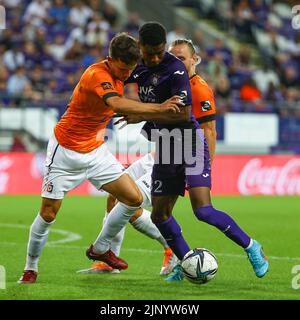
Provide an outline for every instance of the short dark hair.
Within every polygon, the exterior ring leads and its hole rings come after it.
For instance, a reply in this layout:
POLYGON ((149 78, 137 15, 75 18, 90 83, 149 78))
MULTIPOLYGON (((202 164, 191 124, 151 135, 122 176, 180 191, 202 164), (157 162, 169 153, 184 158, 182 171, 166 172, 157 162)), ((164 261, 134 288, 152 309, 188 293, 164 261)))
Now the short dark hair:
POLYGON ((145 45, 156 46, 166 42, 166 31, 165 27, 161 24, 157 22, 153 21, 146 23, 140 27, 139 32, 139 40, 142 45, 145 45))
POLYGON ((120 60, 123 62, 127 64, 132 64, 137 63, 137 62, 140 58, 140 52, 137 41, 136 39, 124 32, 118 34, 111 40, 109 48, 109 55, 115 60, 120 60))

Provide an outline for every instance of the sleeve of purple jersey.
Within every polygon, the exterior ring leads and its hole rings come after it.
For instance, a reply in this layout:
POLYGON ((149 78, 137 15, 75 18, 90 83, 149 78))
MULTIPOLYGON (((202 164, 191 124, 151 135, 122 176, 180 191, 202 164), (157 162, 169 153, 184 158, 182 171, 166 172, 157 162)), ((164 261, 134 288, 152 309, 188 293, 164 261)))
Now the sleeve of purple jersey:
POLYGON ((173 73, 171 79, 171 90, 172 96, 174 95, 178 95, 182 97, 183 102, 187 105, 191 105, 192 101, 190 84, 189 79, 189 77, 185 67, 182 62, 182 66, 181 64, 176 64, 177 68, 174 70, 173 68, 173 73))

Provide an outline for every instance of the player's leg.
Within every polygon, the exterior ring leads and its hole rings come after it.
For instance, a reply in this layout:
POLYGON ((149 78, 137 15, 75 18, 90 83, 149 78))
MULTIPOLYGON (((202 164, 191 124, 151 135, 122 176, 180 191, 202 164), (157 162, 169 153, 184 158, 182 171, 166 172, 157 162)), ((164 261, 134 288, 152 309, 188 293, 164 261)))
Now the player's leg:
POLYGON ((255 263, 251 263, 257 276, 262 277, 266 272, 269 264, 266 262, 265 257, 261 250, 261 246, 257 242, 252 240, 228 214, 213 207, 211 200, 211 171, 208 147, 206 143, 204 145, 204 166, 202 174, 192 175, 187 175, 186 178, 191 202, 195 216, 201 221, 203 221, 217 228, 238 245, 245 249, 251 262, 252 259, 255 263))
POLYGON ((170 273, 177 262, 177 258, 168 244, 156 226, 151 219, 151 212, 145 209, 141 208, 131 217, 129 221, 134 228, 138 231, 152 239, 156 240, 163 246, 164 250, 164 257, 160 273, 161 276, 167 275, 170 273))
POLYGON ((207 187, 194 187, 189 189, 189 193, 192 206, 195 214, 198 219, 207 223, 214 226, 222 232, 229 238, 244 249, 250 245, 251 239, 238 225, 228 214, 213 207, 210 197, 210 189, 207 187))
MULTIPOLYGON (((172 211, 179 195, 183 196, 185 193, 185 174, 183 165, 167 164, 162 164, 162 159, 159 159, 159 163, 154 164, 151 179, 152 210, 151 219, 167 242, 178 259, 181 260, 185 254, 189 251, 189 247, 182 235, 181 228, 174 217, 172 215, 172 211)), ((159 158, 162 153, 155 154, 159 158)))
POLYGON ((98 189, 102 189, 110 194, 119 201, 108 216, 104 227, 101 231, 94 244, 90 246, 86 253, 90 259, 106 262, 106 259, 102 259, 104 254, 107 253, 109 260, 113 259, 116 263, 110 266, 120 269, 127 268, 127 264, 123 260, 116 257, 110 249, 110 245, 112 240, 116 235, 126 224, 130 218, 141 205, 143 201, 143 196, 138 187, 128 174, 125 173, 123 167, 111 153, 104 143, 95 155, 95 161, 91 163, 90 167, 87 172, 87 179, 98 189), (118 268, 118 259, 121 265, 118 268))
MULTIPOLYGON (((163 246, 164 250, 164 257, 160 275, 164 275, 168 274, 176 263, 176 257, 173 253, 171 249, 157 228, 153 223, 151 219, 151 213, 145 209, 140 209, 131 217, 129 221, 134 228, 138 231, 144 234, 150 238, 156 240, 163 246)), ((128 167, 126 171, 133 179, 135 181, 142 179, 144 188, 143 190, 147 195, 148 198, 151 199, 151 174, 153 169, 154 161, 154 153, 148 153, 128 167)))
MULTIPOLYGON (((114 238, 111 243, 111 249, 117 257, 118 256, 119 256, 122 243, 124 238, 125 232, 125 225, 114 238)), ((104 227, 105 221, 106 223, 107 216, 118 202, 118 201, 115 197, 110 194, 109 194, 107 198, 107 205, 106 212, 105 212, 102 224, 104 227)))
POLYGON ((151 212, 146 209, 140 207, 130 219, 129 221, 134 228, 141 233, 149 237, 149 238, 157 240, 164 248, 169 248, 169 247, 166 241, 161 234, 157 228, 153 223, 151 219, 151 212))
POLYGON ((189 190, 191 201, 195 215, 198 219, 216 227, 217 228, 238 245, 242 247, 246 252, 257 276, 260 277, 264 276, 268 269, 268 263, 260 245, 256 240, 252 240, 239 226, 228 214, 213 207, 210 200, 210 189, 206 187, 196 187, 189 190))
POLYGON ((87 251, 87 256, 91 259, 105 262, 115 269, 126 269, 128 266, 124 260, 116 257, 110 249, 111 241, 126 224, 137 209, 141 206, 143 202, 147 200, 145 195, 141 192, 136 184, 127 174, 122 174, 118 179, 103 185, 102 189, 113 195, 119 202, 112 210, 108 216, 106 222, 96 240, 87 251))
MULTIPOLYGON (((152 200, 153 206, 151 218, 166 240, 168 244, 179 260, 181 260, 184 256, 190 249, 188 245, 183 237, 181 228, 174 217, 172 215, 172 210, 177 200, 178 196, 152 196, 152 200)), ((183 280, 183 274, 181 270, 180 262, 177 261, 178 265, 175 265, 173 272, 165 281, 171 282, 175 282, 183 280)))
MULTIPOLYGON (((123 227, 120 231, 114 238, 111 243, 111 249, 117 257, 118 256, 119 256, 122 243, 125 233, 125 227, 123 227)), ((105 223, 108 215, 116 204, 118 203, 118 201, 115 197, 110 194, 109 194, 107 198, 106 213, 105 211, 104 217, 102 222, 102 226, 104 226, 105 223)))
MULTIPOLYGON (((105 263, 101 261, 99 262, 94 262, 89 268, 78 270, 77 273, 99 274, 108 273, 115 274, 120 273, 120 270, 116 269, 114 269, 105 263)), ((111 242, 111 251, 117 256, 119 256, 122 242, 124 237, 125 231, 125 227, 123 227, 119 233, 115 236, 111 242)), ((102 222, 102 228, 105 224, 106 220, 109 213, 118 202, 116 198, 113 196, 109 194, 107 197, 106 202, 106 209, 102 222)))
MULTIPOLYGON (((150 238, 158 241, 164 248, 164 257, 160 275, 168 275, 177 262, 177 258, 173 253, 166 241, 151 220, 151 214, 147 209, 139 208, 130 219, 129 221, 136 230, 144 234, 150 238)), ((150 188, 151 184, 151 176, 152 166, 147 166, 148 160, 145 162, 144 156, 125 171, 134 177, 138 184, 143 184, 143 190, 149 200, 151 196, 151 192, 150 188), (133 175, 132 170, 128 170, 133 166, 135 168, 133 175), (145 172, 147 174, 140 175, 145 172)), ((124 226, 119 233, 111 240, 111 249, 116 256, 119 256, 122 241, 123 241, 125 230, 124 226)), ((82 270, 78 272, 85 273, 92 273, 115 272, 115 270, 101 262, 99 263, 94 263, 91 268, 82 270)), ((115 197, 109 195, 107 199, 107 211, 103 220, 103 226, 107 218, 107 214, 113 209, 117 202, 115 197)), ((148 154, 145 158, 149 158, 148 154)))
POLYGON ((106 207, 106 213, 109 213, 117 203, 117 199, 115 197, 110 194, 107 196, 106 207))
POLYGON ((38 262, 43 248, 47 241, 50 228, 54 221, 57 213, 61 205, 62 200, 58 200, 52 199, 42 198, 42 202, 40 211, 33 222, 30 228, 29 237, 27 248, 27 252, 26 261, 25 265, 24 272, 18 283, 33 283, 36 281, 38 269, 38 262))
MULTIPOLYGON (((128 223, 128 217, 133 217, 132 213, 127 212, 131 209, 119 203, 112 211, 107 219, 108 221, 105 225, 94 244, 93 250, 96 252, 101 253, 106 249, 108 243, 112 244, 111 236, 115 234, 119 230, 119 226, 128 223), (114 217, 110 217, 112 213, 114 217)), ((133 177, 142 192, 144 199, 144 206, 151 206, 150 199, 151 173, 154 160, 151 154, 148 154, 129 167, 126 171, 129 175, 133 177)), ((165 246, 166 250, 165 251, 164 268, 163 273, 166 273, 170 263, 174 260, 170 249, 167 250, 168 246, 158 230, 152 222, 149 213, 143 210, 141 215, 137 215, 132 219, 132 223, 135 228, 152 238, 156 239, 165 246)), ((121 188, 117 187, 116 190, 109 189, 105 190, 111 193, 116 192, 120 192, 121 188)), ((126 191, 131 190, 131 186, 126 186, 126 191)), ((106 184, 103 189, 108 186, 106 184)))
MULTIPOLYGON (((108 215, 104 226, 106 230, 106 233, 115 234, 120 231, 120 226, 124 227, 130 219, 141 206, 149 206, 151 205, 149 197, 150 195, 149 189, 150 187, 149 174, 143 176, 135 182, 132 180, 128 174, 124 174, 117 180, 107 184, 103 185, 102 189, 108 192, 120 201, 116 204, 108 215), (138 199, 139 202, 134 202, 135 193, 138 193, 139 198, 138 199), (111 232, 108 230, 111 229, 111 232)), ((107 235, 109 239, 112 237, 107 235)))
POLYGON ((152 210, 151 219, 165 239, 179 260, 181 260, 185 254, 189 251, 189 247, 184 238, 182 234, 181 228, 174 217, 172 215, 172 210, 177 200, 178 196, 174 195, 175 196, 152 196, 152 210))
MULTIPOLYGON (((146 174, 152 175, 151 174, 154 161, 153 157, 150 153, 145 155, 133 163, 126 169, 126 173, 135 181, 137 181, 146 174)), ((148 222, 149 220, 145 219, 144 218, 147 213, 143 214, 143 209, 139 208, 130 219, 129 221, 138 231, 142 232, 150 237, 155 238, 157 237, 153 228, 145 226, 145 222, 148 222)), ((114 238, 111 243, 111 249, 115 254, 115 255, 119 256, 121 245, 124 237, 125 231, 125 226, 114 238)), ((103 222, 103 226, 108 214, 113 208, 117 203, 117 199, 109 193, 107 200, 107 210, 103 222)), ((154 224, 150 221, 152 226, 154 224)), ((145 191, 150 193, 150 191, 145 191)), ((150 195, 148 197, 150 200, 150 195)), ((158 240, 160 240, 158 236, 158 240)))
POLYGON ((47 156, 46 160, 45 173, 42 190, 42 204, 39 212, 32 224, 30 230, 27 251, 26 263, 23 275, 19 281, 19 283, 33 283, 35 282, 38 270, 38 262, 43 248, 46 243, 51 225, 55 222, 56 216, 60 208, 65 193, 71 190, 83 182, 85 174, 84 169, 74 170, 74 163, 77 163, 79 167, 84 165, 81 161, 81 156, 74 152, 65 149, 57 144, 55 137, 53 136, 49 141, 47 151, 47 156))
POLYGON ((183 196, 185 192, 185 174, 182 165, 159 164, 163 161, 159 161, 159 163, 153 166, 151 196, 152 194, 152 210, 151 219, 167 242, 178 259, 181 260, 190 249, 183 236, 180 226, 172 215, 172 211, 179 195, 183 196))

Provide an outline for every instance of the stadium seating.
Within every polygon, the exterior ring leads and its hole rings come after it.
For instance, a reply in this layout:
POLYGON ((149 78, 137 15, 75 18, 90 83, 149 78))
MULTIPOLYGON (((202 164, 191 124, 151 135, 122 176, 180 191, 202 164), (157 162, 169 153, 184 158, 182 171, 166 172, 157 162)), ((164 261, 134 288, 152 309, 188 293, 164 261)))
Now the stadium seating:
MULTIPOLYGON (((224 99, 216 93, 218 111, 221 116, 226 112, 243 112, 276 113, 280 116, 300 118, 300 98, 300 56, 299 31, 294 29, 291 22, 291 5, 286 1, 249 1, 224 0, 221 7, 217 0, 181 1, 173 1, 176 6, 184 7, 189 6, 198 15, 198 19, 209 21, 209 25, 215 28, 226 39, 233 40, 247 50, 242 50, 228 46, 229 41, 225 43, 218 39, 209 45, 202 43, 195 43, 199 49, 202 60, 198 70, 211 86, 216 90, 216 80, 220 75, 216 56, 220 55, 222 63, 222 74, 230 84, 229 88, 230 92, 225 104, 224 99), (278 100, 263 101, 271 98, 262 92, 262 97, 259 103, 247 102, 243 101, 239 93, 242 86, 261 66, 264 61, 268 63, 282 81, 272 89, 278 100), (286 78, 286 70, 289 65, 295 72, 294 79, 286 78), (229 10, 223 20, 221 16, 220 8, 229 10), (248 21, 239 21, 246 12, 249 16, 248 21), (277 106, 284 99, 289 101, 288 107, 284 104, 277 106), (291 90, 297 91, 297 95, 289 93, 291 90), (248 30, 251 34, 242 34, 248 30)), ((68 75, 74 75, 74 85, 79 78, 84 67, 94 59, 85 55, 92 46, 98 46, 100 50, 99 59, 105 57, 108 52, 107 43, 93 42, 88 42, 86 36, 80 37, 78 43, 70 41, 70 35, 78 26, 73 25, 67 17, 77 8, 79 1, 64 0, 62 6, 53 1, 43 1, 39 10, 45 13, 38 18, 30 18, 37 5, 35 0, 22 1, 15 7, 8 5, 6 9, 7 13, 7 29, 0 31, 0 69, 4 71, 0 75, 0 107, 9 108, 31 107, 56 108, 59 116, 63 114, 74 86, 68 83, 67 79, 68 75), (10 95, 7 89, 7 82, 15 73, 15 69, 8 65, 3 57, 15 46, 20 54, 24 55, 24 62, 18 62, 15 67, 26 67, 27 86, 18 97, 10 95), (59 62, 49 49, 59 34, 64 40, 61 46, 66 49, 63 60, 59 62), (44 85, 48 88, 45 92, 37 92, 32 79, 32 73, 37 66, 42 68, 44 85), (52 84, 48 87, 49 80, 53 80, 52 84)), ((131 13, 126 21, 116 9, 112 11, 113 17, 108 16, 105 10, 106 1, 95 1, 85 0, 80 10, 86 13, 86 18, 83 25, 79 26, 83 35, 91 28, 93 21, 101 21, 104 31, 109 41, 119 31, 127 31, 136 36, 138 28, 142 21, 137 13, 131 13)), ((191 32, 186 31, 185 37, 194 38, 191 32)), ((170 34, 174 30, 167 30, 170 34)))

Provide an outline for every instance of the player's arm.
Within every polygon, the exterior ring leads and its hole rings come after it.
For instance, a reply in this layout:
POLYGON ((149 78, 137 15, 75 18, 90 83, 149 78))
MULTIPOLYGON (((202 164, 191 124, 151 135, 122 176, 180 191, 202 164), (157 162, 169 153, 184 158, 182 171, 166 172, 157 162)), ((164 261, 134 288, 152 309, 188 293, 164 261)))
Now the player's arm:
POLYGON ((126 98, 121 95, 120 89, 116 89, 113 78, 109 73, 105 72, 97 72, 99 73, 94 73, 90 80, 89 85, 91 86, 91 90, 109 107, 116 113, 125 115, 134 114, 143 115, 168 113, 168 114, 180 112, 179 106, 183 105, 180 99, 180 96, 173 95, 170 99, 161 104, 153 103, 144 103, 126 98))
MULTIPOLYGON (((179 112, 170 114, 171 113, 165 114, 160 113, 148 115, 148 114, 140 116, 136 114, 132 116, 128 116, 125 120, 129 123, 136 123, 142 121, 150 121, 163 124, 180 124, 186 122, 190 122, 191 116, 191 91, 190 87, 189 78, 183 63, 180 62, 173 66, 172 67, 172 71, 170 70, 169 86, 170 86, 171 95, 176 96, 180 96, 182 103, 179 112)), ((171 99, 168 99, 162 105, 167 102, 171 99)))
POLYGON ((181 108, 178 107, 183 105, 180 99, 180 96, 174 96, 163 103, 159 104, 151 103, 144 103, 140 102, 116 95, 111 95, 107 96, 102 96, 105 102, 114 112, 118 114, 129 115, 133 114, 142 116, 146 117, 150 119, 167 114, 166 118, 169 116, 181 113, 181 108))
POLYGON ((213 92, 212 92, 211 88, 207 86, 201 86, 193 87, 192 96, 193 102, 193 110, 199 107, 198 112, 195 111, 194 114, 198 114, 200 109, 200 117, 196 119, 199 123, 200 127, 204 130, 204 134, 208 144, 211 159, 211 163, 215 157, 216 141, 217 137, 216 124, 216 110, 213 92))
POLYGON ((149 115, 140 115, 134 114, 124 117, 124 120, 129 124, 137 123, 143 121, 152 121, 157 123, 168 124, 177 124, 184 122, 190 122, 191 107, 189 104, 188 106, 184 106, 180 108, 180 112, 176 113, 153 114, 149 115))
POLYGON ((204 131, 204 134, 208 144, 210 154, 211 162, 212 162, 215 156, 216 142, 217 137, 216 124, 216 120, 212 120, 212 121, 205 122, 201 124, 200 125, 201 129, 205 130, 204 131))

